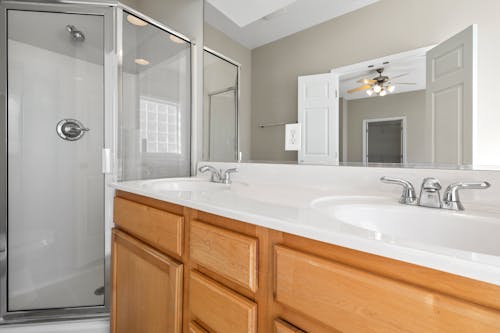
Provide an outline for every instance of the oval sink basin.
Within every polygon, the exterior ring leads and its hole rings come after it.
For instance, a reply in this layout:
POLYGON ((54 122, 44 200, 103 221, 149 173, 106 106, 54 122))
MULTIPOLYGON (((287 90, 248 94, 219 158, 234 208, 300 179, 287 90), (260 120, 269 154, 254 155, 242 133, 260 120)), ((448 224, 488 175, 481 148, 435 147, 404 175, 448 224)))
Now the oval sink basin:
POLYGON ((390 241, 399 240, 460 250, 491 255, 500 256, 500 243, 498 239, 500 232, 500 220, 492 215, 484 214, 480 215, 467 212, 457 212, 446 210, 403 205, 392 202, 385 198, 371 197, 338 197, 340 198, 320 199, 312 203, 313 208, 340 222, 372 232, 373 238, 390 241))
POLYGON ((141 185, 143 188, 149 190, 163 192, 169 191, 188 192, 220 191, 224 190, 229 188, 229 185, 222 184, 210 182, 205 179, 197 178, 174 178, 170 179, 162 179, 149 181, 141 185))

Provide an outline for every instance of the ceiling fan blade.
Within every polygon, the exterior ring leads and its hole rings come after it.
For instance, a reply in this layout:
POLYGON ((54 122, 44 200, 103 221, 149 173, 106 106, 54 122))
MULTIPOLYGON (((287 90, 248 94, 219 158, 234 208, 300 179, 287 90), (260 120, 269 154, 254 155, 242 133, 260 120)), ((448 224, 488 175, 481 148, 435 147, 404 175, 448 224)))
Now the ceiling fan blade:
POLYGON ((357 81, 358 83, 367 84, 372 84, 377 82, 377 81, 372 79, 368 79, 364 78, 366 79, 361 79, 357 81))
POLYGON ((389 78, 391 79, 389 80, 394 80, 394 79, 403 77, 409 74, 410 73, 404 73, 402 74, 397 75, 389 78))
POLYGON ((372 86, 369 84, 367 84, 347 91, 350 95, 351 94, 355 92, 367 90, 371 88, 372 86))

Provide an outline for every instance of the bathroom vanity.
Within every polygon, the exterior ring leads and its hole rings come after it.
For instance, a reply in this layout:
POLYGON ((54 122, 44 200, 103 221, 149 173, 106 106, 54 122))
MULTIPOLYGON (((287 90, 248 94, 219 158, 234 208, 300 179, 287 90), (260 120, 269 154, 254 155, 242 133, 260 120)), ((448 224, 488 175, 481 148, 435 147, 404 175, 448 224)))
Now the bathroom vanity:
MULTIPOLYGON (((500 332, 500 284, 495 279, 499 267, 483 258, 461 268, 457 253, 437 251, 427 264, 415 264, 429 249, 415 245, 403 245, 396 239, 364 239, 345 226, 344 232, 333 220, 311 211, 309 203, 296 211, 265 198, 252 198, 243 192, 248 184, 240 183, 228 185, 210 183, 207 179, 192 178, 181 180, 159 180, 117 183, 115 196, 112 266, 112 332, 329 332, 500 332), (310 221, 301 231, 292 226, 298 221, 310 221), (324 239, 310 231, 323 228, 324 239), (226 200, 227 206, 217 204, 226 200), (332 229, 339 236, 334 239, 332 229)), ((433 209, 410 207, 432 213, 433 209)), ((305 187, 301 195, 309 195, 305 187)), ((283 188, 283 197, 289 189, 283 188)))

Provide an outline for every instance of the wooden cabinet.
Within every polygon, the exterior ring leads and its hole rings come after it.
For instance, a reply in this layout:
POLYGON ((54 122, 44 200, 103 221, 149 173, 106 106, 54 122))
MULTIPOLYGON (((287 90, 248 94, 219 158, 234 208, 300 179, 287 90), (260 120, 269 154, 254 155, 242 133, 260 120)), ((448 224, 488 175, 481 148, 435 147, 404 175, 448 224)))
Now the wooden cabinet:
POLYGON ((302 330, 287 322, 280 319, 276 319, 274 322, 274 333, 306 333, 306 332, 302 330))
POLYGON ((257 305, 250 300, 197 272, 192 272, 190 280, 190 295, 189 304, 192 314, 196 320, 203 323, 213 330, 219 333, 252 333, 257 332, 257 305))
POLYGON ((161 251, 179 256, 182 256, 184 231, 184 217, 176 214, 137 203, 123 198, 117 197, 114 201, 114 221, 117 226, 161 251))
POLYGON ((118 229, 113 232, 111 319, 112 333, 144 332, 223 333, 302 333, 306 332, 323 333, 438 333, 500 332, 500 287, 436 270, 312 240, 151 199, 118 191, 115 201, 115 222, 118 229))
POLYGON ((256 291, 257 287, 257 239, 220 228, 196 220, 191 222, 190 237, 190 255, 192 260, 220 275, 252 291, 256 291))
POLYGON ((275 246, 276 266, 276 301, 342 332, 372 332, 376 333, 407 332, 448 332, 452 333, 467 332, 500 332, 500 319, 492 322, 491 319, 495 312, 472 304, 467 304, 447 296, 390 279, 315 256, 280 246, 275 246))
POLYGON ((182 287, 183 265, 175 261, 125 233, 115 229, 113 233, 112 277, 111 332, 116 333, 135 333, 139 332, 156 333, 180 333, 182 328, 182 287))
POLYGON ((189 327, 189 333, 210 333, 207 331, 199 325, 198 324, 194 322, 190 322, 189 327))

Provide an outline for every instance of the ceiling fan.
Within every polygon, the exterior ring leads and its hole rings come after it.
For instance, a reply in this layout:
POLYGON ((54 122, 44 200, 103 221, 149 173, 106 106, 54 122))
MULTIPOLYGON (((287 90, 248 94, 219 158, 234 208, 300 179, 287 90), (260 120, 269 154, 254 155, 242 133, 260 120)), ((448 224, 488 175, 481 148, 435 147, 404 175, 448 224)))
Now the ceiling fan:
POLYGON ((396 87, 395 84, 402 85, 414 85, 417 83, 411 83, 393 82, 394 79, 400 78, 409 74, 407 73, 401 74, 393 77, 383 76, 384 68, 379 68, 375 71, 379 74, 371 80, 366 78, 356 81, 362 85, 356 88, 346 91, 350 94, 360 91, 365 91, 371 97, 374 93, 378 96, 384 96, 388 93, 393 93, 396 87))

